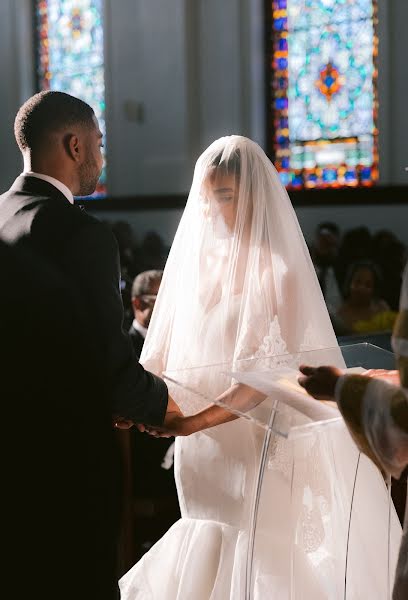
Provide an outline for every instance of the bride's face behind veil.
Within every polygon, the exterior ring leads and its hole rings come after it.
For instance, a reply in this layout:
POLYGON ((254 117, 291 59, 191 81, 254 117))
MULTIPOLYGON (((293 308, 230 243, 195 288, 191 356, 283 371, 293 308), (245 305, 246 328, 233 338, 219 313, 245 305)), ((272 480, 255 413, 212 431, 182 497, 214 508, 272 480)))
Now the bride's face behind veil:
POLYGON ((203 218, 211 225, 216 239, 225 239, 232 238, 238 229, 241 229, 243 218, 249 226, 249 208, 252 202, 242 188, 241 183, 241 161, 240 150, 235 148, 225 156, 225 150, 219 153, 209 161, 205 168, 201 189, 201 206, 203 218))
POLYGON ((203 185, 202 207, 204 218, 212 222, 216 231, 218 224, 219 235, 223 229, 226 235, 233 233, 236 221, 239 186, 239 181, 235 173, 229 173, 223 169, 215 167, 210 169, 203 185))
POLYGON ((205 276, 201 278, 202 286, 200 293, 200 298, 204 306, 211 308, 226 294, 226 290, 236 295, 242 291, 246 260, 244 255, 247 251, 252 211, 252 200, 248 192, 247 186, 242 185, 241 178, 241 152, 239 147, 229 144, 211 155, 203 166, 200 193, 201 212, 207 227, 206 241, 201 248, 201 262, 200 269, 203 274, 206 270, 211 280, 211 285, 205 276), (211 287, 213 291, 209 294, 211 287))

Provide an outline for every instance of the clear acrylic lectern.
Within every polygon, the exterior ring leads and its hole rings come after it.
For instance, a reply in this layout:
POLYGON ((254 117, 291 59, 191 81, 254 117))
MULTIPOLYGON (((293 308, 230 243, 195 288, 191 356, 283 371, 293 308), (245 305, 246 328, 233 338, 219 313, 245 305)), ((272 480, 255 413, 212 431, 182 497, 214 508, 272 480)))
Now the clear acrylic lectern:
POLYGON ((166 372, 165 376, 171 393, 177 398, 184 398, 190 412, 196 412, 212 403, 217 403, 248 422, 248 426, 254 434, 256 453, 253 493, 246 521, 242 524, 246 542, 245 586, 247 600, 254 598, 289 600, 384 600, 390 598, 401 531, 384 478, 372 462, 358 451, 334 403, 322 403, 311 399, 297 383, 299 365, 345 364, 348 370, 358 372, 373 368, 395 369, 393 354, 369 344, 361 344, 307 351, 293 355, 273 356, 166 372), (221 401, 211 394, 211 382, 216 381, 219 390, 220 380, 229 394, 221 401))

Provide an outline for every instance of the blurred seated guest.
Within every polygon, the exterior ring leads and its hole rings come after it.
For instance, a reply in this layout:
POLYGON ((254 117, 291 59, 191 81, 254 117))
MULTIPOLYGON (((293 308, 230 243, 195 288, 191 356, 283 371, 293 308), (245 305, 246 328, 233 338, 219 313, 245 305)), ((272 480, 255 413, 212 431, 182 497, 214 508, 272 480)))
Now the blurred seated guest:
POLYGON ((372 260, 373 254, 373 242, 371 234, 367 227, 361 226, 350 230, 345 233, 339 248, 338 257, 338 278, 342 290, 344 289, 345 283, 350 266, 355 262, 362 260, 372 260))
POLYGON ((112 224, 111 228, 118 243, 121 268, 130 278, 133 278, 137 272, 137 259, 136 244, 134 240, 133 232, 130 224, 124 221, 117 221, 112 224))
POLYGON ((132 229, 129 223, 122 221, 116 221, 110 226, 118 244, 120 264, 120 289, 124 309, 123 328, 128 329, 132 321, 133 316, 133 312, 131 300, 131 288, 133 279, 135 275, 139 270, 139 266, 137 262, 137 252, 132 229))
POLYGON ((167 258, 169 252, 169 248, 165 244, 160 235, 154 231, 150 231, 145 236, 139 249, 140 255, 140 263, 142 266, 142 270, 160 269, 164 269, 167 258))
POLYGON ((349 334, 356 333, 367 333, 392 330, 397 313, 391 310, 387 303, 382 298, 381 276, 378 268, 372 261, 357 261, 351 265, 347 274, 345 288, 345 300, 338 310, 336 316, 338 321, 343 324, 344 332, 349 334))
MULTIPOLYGON (((173 523, 180 518, 179 508, 173 468, 174 438, 164 438, 156 439, 138 431, 135 427, 130 433, 132 434, 131 445, 133 457, 144 456, 144 460, 135 460, 132 468, 133 476, 133 496, 135 508, 135 553, 133 562, 137 560, 159 539, 163 536, 173 523)), ((134 319, 129 331, 137 357, 140 357, 163 274, 162 270, 150 270, 139 274, 135 279, 132 286, 132 303, 134 314, 134 319)))
POLYGON ((310 249, 311 256, 328 310, 331 315, 335 314, 341 303, 342 299, 338 278, 338 255, 340 240, 340 234, 338 226, 334 223, 330 222, 323 222, 317 226, 313 244, 310 249))
POLYGON ((132 286, 131 297, 131 301, 133 309, 134 319, 129 331, 137 358, 139 359, 150 321, 163 274, 162 270, 151 270, 140 273, 135 279, 132 286))
POLYGON ((407 258, 405 245, 391 232, 387 230, 380 230, 373 236, 373 258, 382 270, 383 276, 383 296, 393 311, 398 309, 400 292, 401 288, 403 269, 407 258))

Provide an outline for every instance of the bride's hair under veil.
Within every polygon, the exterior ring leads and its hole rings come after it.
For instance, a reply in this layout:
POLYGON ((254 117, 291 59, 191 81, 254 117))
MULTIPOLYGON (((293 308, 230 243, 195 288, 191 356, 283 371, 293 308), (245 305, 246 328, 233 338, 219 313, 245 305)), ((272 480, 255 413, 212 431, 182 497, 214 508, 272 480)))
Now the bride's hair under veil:
POLYGON ((165 371, 212 364, 270 354, 294 353, 301 350, 337 346, 336 340, 310 256, 288 195, 275 169, 261 148, 251 140, 240 136, 228 136, 215 141, 197 160, 189 197, 172 246, 142 354, 141 361, 147 368, 159 374, 165 371), (215 319, 218 327, 214 332, 215 319))

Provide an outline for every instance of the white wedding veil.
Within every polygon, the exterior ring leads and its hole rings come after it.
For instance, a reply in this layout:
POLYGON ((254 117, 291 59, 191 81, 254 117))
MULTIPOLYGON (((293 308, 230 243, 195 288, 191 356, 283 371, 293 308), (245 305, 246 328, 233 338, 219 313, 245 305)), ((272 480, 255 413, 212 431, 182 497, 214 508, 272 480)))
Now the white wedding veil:
MULTIPOLYGON (((122 581, 122 595, 130 600, 143 597, 247 599, 247 583, 254 581, 254 599, 271 599, 384 598, 378 584, 387 568, 378 549, 388 522, 387 492, 380 475, 370 463, 358 466, 358 452, 341 420, 336 436, 331 429, 307 429, 311 433, 289 442, 284 436, 270 433, 243 418, 176 439, 175 473, 182 518, 122 581), (360 508, 353 520, 355 557, 349 559, 349 571, 355 574, 349 586, 354 592, 344 597, 345 550, 349 534, 350 495, 357 470, 362 484, 358 495, 360 508), (256 542, 251 556, 251 538, 256 516, 256 542), (246 575, 247 558, 252 556, 252 578, 246 575), (298 568, 292 572, 292 548, 298 568), (360 548, 367 568, 361 565, 360 548), (292 577, 298 587, 294 595, 292 577), (160 564, 160 578, 155 572, 160 564)), ((141 357, 144 366, 158 375, 178 371, 168 389, 185 415, 198 412, 228 388, 237 388, 230 372, 246 368, 244 364, 294 366, 293 355, 311 350, 321 350, 321 359, 344 366, 314 268, 291 202, 271 162, 257 144, 241 136, 226 136, 214 142, 198 159, 188 200, 169 255, 141 357)), ((279 402, 279 414, 303 425, 307 419, 291 407, 279 402)), ((260 410, 266 407, 267 401, 259 403, 260 410)))
POLYGON ((198 159, 188 200, 173 243, 140 361, 157 375, 165 371, 212 364, 265 355, 276 355, 318 348, 335 347, 337 343, 311 259, 289 197, 274 167, 260 147, 248 138, 234 135, 217 139, 198 159), (208 323, 217 311, 217 333, 209 336, 208 323))

